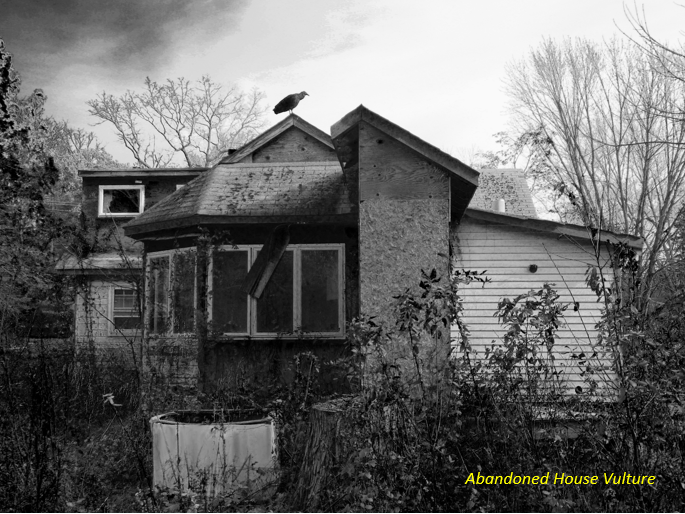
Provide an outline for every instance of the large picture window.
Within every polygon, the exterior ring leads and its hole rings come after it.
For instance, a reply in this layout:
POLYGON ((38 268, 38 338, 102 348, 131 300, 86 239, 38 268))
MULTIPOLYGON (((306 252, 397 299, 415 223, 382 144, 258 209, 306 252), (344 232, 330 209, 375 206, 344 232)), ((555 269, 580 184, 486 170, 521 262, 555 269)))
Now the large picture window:
POLYGON ((213 251, 209 276, 209 311, 212 330, 218 334, 254 336, 287 336, 301 333, 332 337, 342 336, 344 323, 343 307, 344 245, 290 245, 276 267, 260 298, 254 299, 241 289, 252 264, 258 256, 261 246, 222 247, 213 251))
POLYGON ((179 334, 190 333, 194 331, 196 300, 196 252, 190 249, 170 252, 158 252, 149 255, 147 267, 148 278, 147 283, 147 326, 149 334, 164 334, 168 333, 179 334))

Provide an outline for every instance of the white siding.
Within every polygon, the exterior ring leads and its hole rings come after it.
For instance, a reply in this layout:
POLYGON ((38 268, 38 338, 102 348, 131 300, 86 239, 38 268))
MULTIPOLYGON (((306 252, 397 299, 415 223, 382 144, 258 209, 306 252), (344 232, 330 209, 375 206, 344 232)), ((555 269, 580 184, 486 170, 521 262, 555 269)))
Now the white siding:
MULTIPOLYGON (((566 326, 558 331, 555 343, 556 353, 555 362, 559 370, 562 366, 571 391, 578 385, 587 390, 586 382, 580 375, 578 361, 572 358, 572 354, 585 353, 588 357, 592 355, 598 335, 596 324, 600 320, 602 306, 585 282, 588 265, 598 266, 591 244, 586 241, 574 240, 543 232, 517 228, 513 226, 465 218, 452 234, 456 269, 484 271, 491 282, 484 285, 476 282, 462 288, 465 320, 471 334, 469 343, 478 356, 483 356, 487 347, 501 345, 505 330, 495 315, 499 300, 506 297, 511 299, 532 289, 537 291, 546 283, 551 283, 560 295, 559 302, 572 304, 563 315, 566 326), (528 271, 531 264, 539 266, 537 272, 528 271), (573 309, 573 302, 579 302, 578 312, 573 309)), ((608 277, 612 276, 605 251, 600 260, 608 277)), ((605 355, 601 362, 608 366, 610 359, 605 355)), ((453 329, 453 339, 459 335, 453 329)))
POLYGON ((98 351, 125 366, 137 367, 137 363, 133 362, 134 356, 140 353, 141 332, 136 332, 125 335, 113 328, 112 306, 113 288, 118 287, 131 288, 130 284, 123 282, 115 282, 100 280, 87 281, 84 287, 79 289, 76 299, 75 324, 76 344, 85 348, 91 345, 98 351))

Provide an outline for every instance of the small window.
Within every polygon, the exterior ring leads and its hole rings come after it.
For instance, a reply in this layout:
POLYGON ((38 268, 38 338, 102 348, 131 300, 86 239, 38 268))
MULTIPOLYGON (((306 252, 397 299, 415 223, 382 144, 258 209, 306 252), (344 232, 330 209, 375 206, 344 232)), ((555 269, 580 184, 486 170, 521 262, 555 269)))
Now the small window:
POLYGON ((124 185, 120 186, 99 186, 99 215, 109 217, 128 217, 135 216, 143 212, 144 208, 144 197, 145 185, 124 185))
POLYGON ((134 289, 124 288, 115 288, 113 292, 113 310, 112 314, 114 329, 114 333, 124 333, 141 329, 141 319, 138 304, 137 293, 134 289))

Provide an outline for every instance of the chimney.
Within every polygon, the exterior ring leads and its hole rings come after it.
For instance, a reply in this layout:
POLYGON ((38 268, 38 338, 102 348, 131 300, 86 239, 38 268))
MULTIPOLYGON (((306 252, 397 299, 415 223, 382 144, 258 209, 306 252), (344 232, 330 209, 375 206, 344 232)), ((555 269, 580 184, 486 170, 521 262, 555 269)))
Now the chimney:
POLYGON ((500 199, 495 200, 493 201, 492 210, 496 211, 497 212, 505 213, 506 212, 505 207, 505 200, 500 198, 500 199))

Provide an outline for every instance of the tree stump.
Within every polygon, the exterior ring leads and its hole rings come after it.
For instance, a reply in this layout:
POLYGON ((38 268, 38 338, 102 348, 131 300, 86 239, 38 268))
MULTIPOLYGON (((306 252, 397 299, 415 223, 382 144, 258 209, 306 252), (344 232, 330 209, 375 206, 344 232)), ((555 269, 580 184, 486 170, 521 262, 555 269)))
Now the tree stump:
POLYGON ((344 414, 353 398, 345 397, 314 405, 311 410, 307 441, 303 462, 300 471, 295 498, 300 509, 307 510, 317 510, 319 505, 319 495, 327 481, 331 470, 340 463, 341 457, 345 455, 344 449, 345 443, 339 436, 341 427, 344 422, 344 414))

